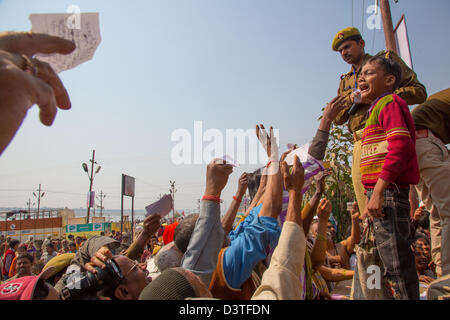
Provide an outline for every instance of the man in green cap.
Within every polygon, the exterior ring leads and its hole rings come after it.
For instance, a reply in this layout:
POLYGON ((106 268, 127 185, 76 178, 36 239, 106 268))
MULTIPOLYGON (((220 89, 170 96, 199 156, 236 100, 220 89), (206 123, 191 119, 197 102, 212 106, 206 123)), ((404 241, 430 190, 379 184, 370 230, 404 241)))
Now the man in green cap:
MULTIPOLYGON (((357 82, 363 65, 371 56, 365 52, 365 43, 358 29, 353 27, 348 27, 338 32, 333 39, 332 44, 332 49, 340 53, 343 60, 352 66, 348 73, 341 75, 338 94, 346 98, 342 104, 342 110, 335 119, 335 124, 342 125, 348 121, 348 129, 353 134, 354 140, 354 145, 352 161, 352 175, 353 185, 359 208, 361 213, 364 212, 366 205, 365 201, 364 188, 361 181, 360 165, 362 133, 367 119, 367 113, 373 101, 361 101, 357 88, 357 82)), ((415 72, 410 69, 396 53, 384 50, 375 55, 394 60, 401 66, 402 72, 402 77, 401 82, 398 88, 394 93, 401 97, 410 105, 419 104, 425 101, 427 97, 426 89, 417 79, 415 72)))

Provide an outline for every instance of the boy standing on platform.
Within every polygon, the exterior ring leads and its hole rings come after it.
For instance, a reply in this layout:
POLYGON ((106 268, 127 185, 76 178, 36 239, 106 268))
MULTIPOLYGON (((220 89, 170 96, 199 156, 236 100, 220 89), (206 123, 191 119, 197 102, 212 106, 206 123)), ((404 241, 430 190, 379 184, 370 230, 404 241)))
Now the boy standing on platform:
POLYGON ((415 150, 415 127, 407 103, 401 98, 393 93, 401 80, 401 68, 396 62, 380 57, 372 57, 364 65, 358 83, 363 102, 373 101, 368 113, 368 117, 363 131, 360 170, 367 198, 366 207, 362 217, 368 217, 362 242, 374 244, 381 261, 384 272, 382 282, 385 286, 385 298, 390 299, 419 299, 419 286, 414 257, 410 246, 411 238, 409 224, 410 207, 409 202, 409 184, 416 185, 419 180, 419 174, 417 158, 415 150))

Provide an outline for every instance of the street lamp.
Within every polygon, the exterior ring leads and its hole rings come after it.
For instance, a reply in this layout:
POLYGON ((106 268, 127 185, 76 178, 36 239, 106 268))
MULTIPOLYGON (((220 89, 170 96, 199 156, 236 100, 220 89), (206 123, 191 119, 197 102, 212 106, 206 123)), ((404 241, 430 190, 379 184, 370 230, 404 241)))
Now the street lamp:
POLYGON ((87 174, 90 182, 89 191, 89 200, 87 208, 87 219, 86 223, 89 223, 90 214, 91 200, 91 199, 93 180, 96 174, 98 174, 102 166, 98 166, 94 174, 94 165, 98 163, 95 160, 95 150, 93 150, 93 152, 92 159, 88 160, 91 162, 91 174, 89 174, 88 164, 84 163, 82 165, 83 169, 87 174))
POLYGON ((39 189, 35 191, 39 192, 37 196, 35 192, 33 192, 33 195, 36 197, 38 202, 37 217, 39 217, 40 204, 40 200, 45 194, 45 192, 42 192, 41 194, 41 184, 39 184, 39 189))

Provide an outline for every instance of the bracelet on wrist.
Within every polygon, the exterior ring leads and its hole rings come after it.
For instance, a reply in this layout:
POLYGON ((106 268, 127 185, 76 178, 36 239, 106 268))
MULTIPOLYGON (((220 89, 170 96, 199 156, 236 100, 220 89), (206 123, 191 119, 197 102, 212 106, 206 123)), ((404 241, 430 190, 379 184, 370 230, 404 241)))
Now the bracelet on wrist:
POLYGON ((219 198, 221 197, 219 197, 208 195, 204 195, 202 198, 202 200, 206 200, 216 202, 220 204, 223 201, 219 198))
POLYGON ((242 201, 242 198, 239 198, 235 196, 233 196, 233 199, 239 203, 243 202, 242 201))

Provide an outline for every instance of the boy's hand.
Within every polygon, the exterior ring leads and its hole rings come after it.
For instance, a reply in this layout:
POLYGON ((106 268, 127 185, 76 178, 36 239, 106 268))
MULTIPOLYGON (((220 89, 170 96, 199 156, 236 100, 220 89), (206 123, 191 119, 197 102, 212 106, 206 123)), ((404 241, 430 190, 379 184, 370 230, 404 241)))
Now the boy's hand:
POLYGON ((367 205, 367 206, 366 210, 368 215, 373 218, 380 218, 384 217, 383 211, 383 207, 384 199, 383 193, 380 193, 374 192, 372 196, 367 205))

